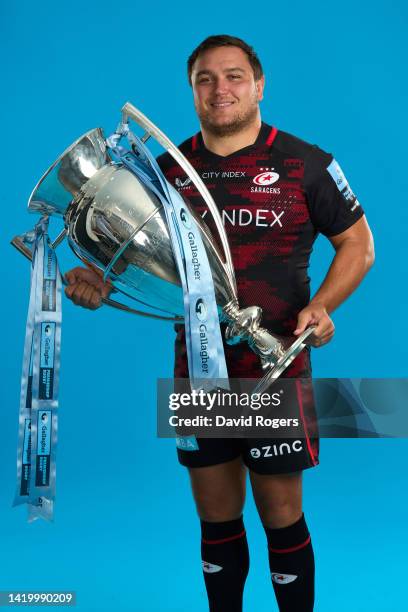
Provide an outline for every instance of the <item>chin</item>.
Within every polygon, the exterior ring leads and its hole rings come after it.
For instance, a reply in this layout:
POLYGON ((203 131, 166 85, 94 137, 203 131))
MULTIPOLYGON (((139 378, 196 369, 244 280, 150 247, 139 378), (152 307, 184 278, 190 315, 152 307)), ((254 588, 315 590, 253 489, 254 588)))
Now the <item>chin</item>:
POLYGON ((240 123, 238 119, 236 118, 221 118, 219 119, 211 120, 210 118, 209 122, 215 127, 226 127, 233 126, 238 123, 240 123))
POLYGON ((205 119, 205 123, 210 127, 217 129, 222 128, 229 128, 233 129, 241 124, 241 119, 239 115, 233 115, 235 116, 215 117, 207 116, 205 119))
POLYGON ((215 135, 220 136, 225 136, 237 133, 247 126, 256 118, 258 110, 258 105, 254 105, 254 107, 250 108, 245 112, 241 113, 234 109, 235 112, 228 116, 223 116, 215 117, 210 114, 212 113, 203 113, 199 118, 204 128, 215 135))

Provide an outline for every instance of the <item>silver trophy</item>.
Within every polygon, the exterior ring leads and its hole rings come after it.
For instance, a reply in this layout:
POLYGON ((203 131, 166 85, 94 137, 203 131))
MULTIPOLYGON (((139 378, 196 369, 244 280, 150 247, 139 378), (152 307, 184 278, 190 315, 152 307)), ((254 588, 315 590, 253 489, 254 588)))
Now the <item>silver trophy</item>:
MULTIPOLYGON (((69 147, 44 174, 32 192, 28 205, 30 212, 63 217, 64 228, 54 242, 54 247, 66 237, 71 248, 82 261, 101 271, 105 279, 109 279, 115 289, 145 307, 138 311, 112 299, 104 299, 105 303, 118 308, 147 316, 182 322, 184 313, 182 289, 162 204, 157 196, 124 165, 114 160, 111 156, 102 130, 98 128, 86 133, 69 147), (146 307, 157 312, 147 312, 146 307)), ((199 227, 209 260, 214 283, 216 301, 220 320, 226 323, 225 340, 229 345, 245 341, 259 357, 266 372, 254 391, 261 394, 272 383, 306 346, 305 340, 314 330, 309 328, 295 340, 274 336, 261 326, 262 309, 256 305, 240 309, 238 300, 234 270, 227 238, 219 212, 209 192, 195 170, 174 144, 146 117, 128 102, 122 109, 122 125, 132 119, 144 130, 143 143, 152 137, 162 145, 181 166, 201 194, 214 220, 222 247, 221 253, 204 222, 189 209, 199 227)), ((30 258, 31 253, 17 236, 11 243, 30 258)))

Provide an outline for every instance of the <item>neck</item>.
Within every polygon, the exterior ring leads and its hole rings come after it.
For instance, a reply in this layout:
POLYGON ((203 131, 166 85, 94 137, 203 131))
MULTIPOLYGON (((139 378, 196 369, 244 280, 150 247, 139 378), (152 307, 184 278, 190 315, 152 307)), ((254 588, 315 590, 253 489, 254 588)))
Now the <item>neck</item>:
POLYGON ((259 134, 261 127, 261 118, 259 113, 255 121, 237 133, 223 136, 215 135, 207 130, 201 125, 201 131, 205 147, 210 151, 221 156, 227 156, 243 148, 254 144, 259 134))

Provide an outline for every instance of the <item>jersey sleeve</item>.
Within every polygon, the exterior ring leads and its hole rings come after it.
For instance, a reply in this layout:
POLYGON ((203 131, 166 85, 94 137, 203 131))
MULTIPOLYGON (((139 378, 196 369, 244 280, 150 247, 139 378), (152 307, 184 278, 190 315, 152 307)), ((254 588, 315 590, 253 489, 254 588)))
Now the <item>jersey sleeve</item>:
POLYGON ((308 202, 309 210, 312 222, 317 231, 328 237, 337 235, 350 227, 363 216, 364 212, 357 198, 353 192, 344 174, 339 165, 332 155, 314 146, 305 161, 304 185, 308 202))

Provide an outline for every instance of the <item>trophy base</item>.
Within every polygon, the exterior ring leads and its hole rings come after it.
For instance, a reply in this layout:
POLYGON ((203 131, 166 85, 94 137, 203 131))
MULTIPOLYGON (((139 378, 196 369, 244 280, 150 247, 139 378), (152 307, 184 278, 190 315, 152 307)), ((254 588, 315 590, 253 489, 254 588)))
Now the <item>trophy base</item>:
MULTIPOLYGON (((280 375, 294 360, 298 355, 306 346, 305 341, 314 331, 315 327, 310 327, 305 330, 271 368, 261 380, 252 392, 252 394, 260 394, 265 392, 270 386, 280 375)), ((264 367, 268 367, 268 362, 264 363, 264 367)))

